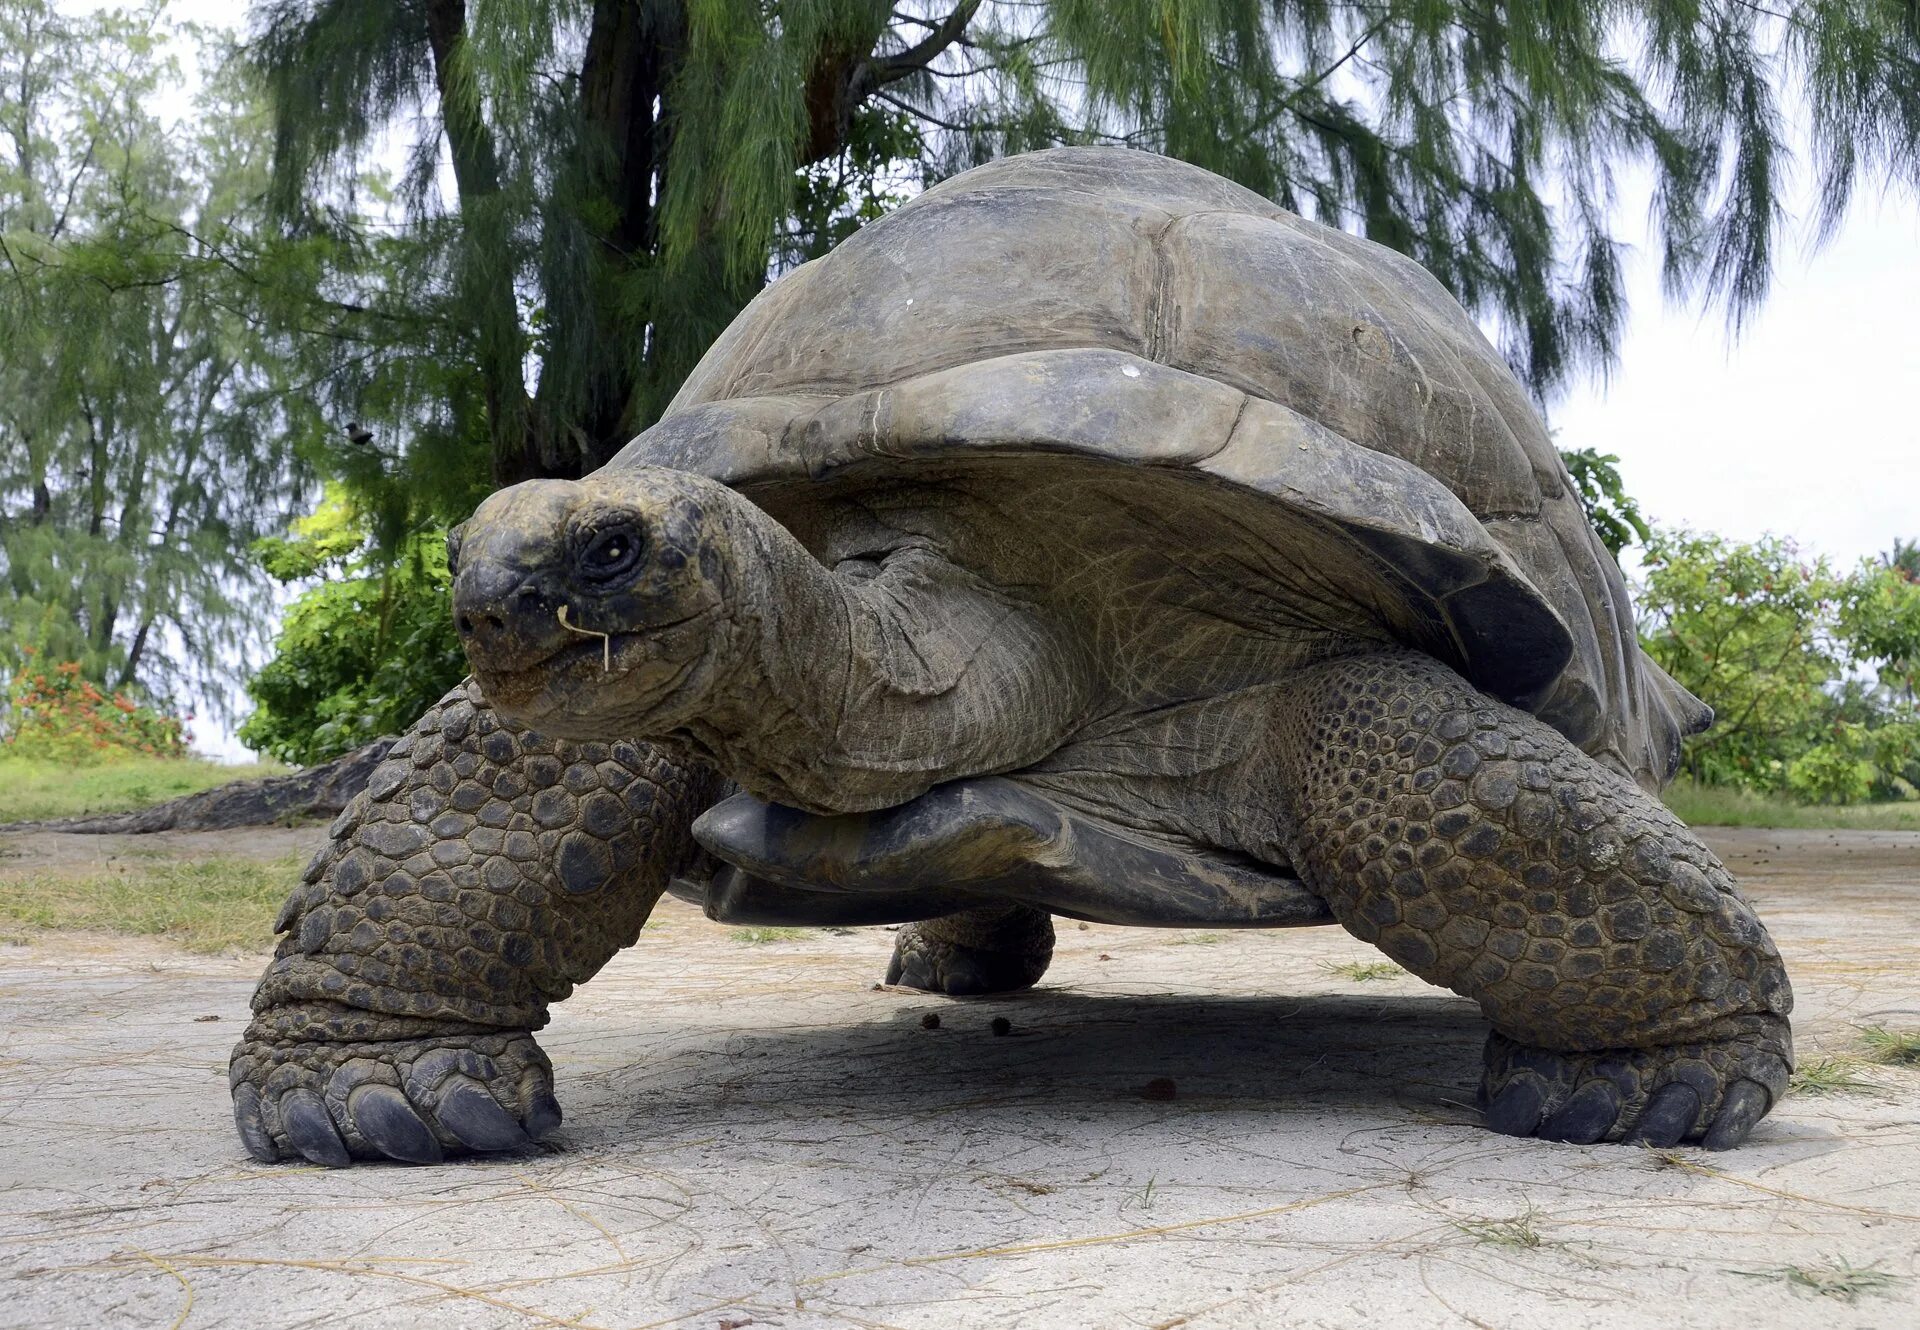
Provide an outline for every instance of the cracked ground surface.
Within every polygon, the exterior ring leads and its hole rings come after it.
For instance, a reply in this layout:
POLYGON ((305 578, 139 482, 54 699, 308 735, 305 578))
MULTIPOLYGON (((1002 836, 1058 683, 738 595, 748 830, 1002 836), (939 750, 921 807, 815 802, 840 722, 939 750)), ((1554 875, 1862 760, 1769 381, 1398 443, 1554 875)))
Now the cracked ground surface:
MULTIPOLYGON (((750 943, 668 900, 636 946, 560 1008, 543 1039, 568 1117, 548 1150, 433 1168, 256 1166, 246 1158, 227 1116, 225 1064, 265 956, 194 958, 149 941, 64 936, 0 950, 0 1326, 138 1327, 907 1327, 1582 1326, 1887 1328, 1920 1324, 1920 1069, 1852 1064, 1839 1093, 1793 1095, 1733 1154, 1558 1145, 1490 1136, 1470 1106, 1484 1028, 1470 1004, 1389 967, 1336 928, 1245 934, 1061 928, 1059 955, 1042 989, 1006 999, 957 1002, 875 986, 893 941, 878 928, 750 943)), ((1802 1063, 1859 1053, 1860 1027, 1920 1030, 1920 833, 1710 830, 1705 834, 1755 899, 1785 954, 1800 1003, 1795 1025, 1802 1063)), ((107 838, 79 846, 34 842, 25 852, 80 862, 107 838)), ((245 852, 236 834, 172 853, 245 852)))

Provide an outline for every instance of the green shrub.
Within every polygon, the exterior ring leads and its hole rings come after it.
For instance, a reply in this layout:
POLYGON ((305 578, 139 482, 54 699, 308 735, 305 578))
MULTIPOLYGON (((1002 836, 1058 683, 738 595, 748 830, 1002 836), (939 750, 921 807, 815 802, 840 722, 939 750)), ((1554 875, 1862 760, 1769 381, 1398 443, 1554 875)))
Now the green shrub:
POLYGON ((1657 531, 1648 543, 1639 600, 1643 646, 1671 675, 1716 709, 1714 728, 1686 741, 1683 770, 1697 782, 1829 803, 1911 798, 1920 793, 1920 719, 1916 719, 1906 662, 1920 655, 1920 585, 1888 562, 1866 561, 1849 574, 1775 536, 1748 543, 1684 531, 1657 531))
POLYGON ((375 549, 367 524, 331 486, 315 515, 297 524, 291 539, 260 542, 256 549, 267 572, 284 582, 320 578, 287 609, 273 658, 246 686, 258 708, 239 729, 240 740, 256 750, 297 765, 324 761, 408 725, 466 673, 466 663, 451 622, 444 529, 416 531, 385 555, 375 549))
POLYGON ((1857 803, 1867 798, 1872 790, 1875 773, 1874 765, 1858 757, 1848 742, 1818 744, 1786 764, 1786 786, 1795 796, 1812 803, 1835 804, 1857 803))

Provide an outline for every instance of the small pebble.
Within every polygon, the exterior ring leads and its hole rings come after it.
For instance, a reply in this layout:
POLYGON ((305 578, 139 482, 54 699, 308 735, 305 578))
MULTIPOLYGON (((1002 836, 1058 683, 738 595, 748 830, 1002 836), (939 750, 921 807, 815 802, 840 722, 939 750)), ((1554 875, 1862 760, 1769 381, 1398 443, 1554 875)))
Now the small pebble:
POLYGON ((990 1023, 990 1029, 995 1036, 1005 1036, 1011 1034, 1012 1026, 1010 1020, 1005 1017, 994 1017, 990 1023))
POLYGON ((1177 1090, 1175 1081, 1167 1077, 1159 1077, 1151 1080, 1143 1087, 1141 1094, 1144 1099, 1155 1101, 1168 1101, 1176 1098, 1177 1090))
POLYGON ((884 991, 884 985, 880 983, 873 983, 869 991, 878 992, 884 991))
POLYGON ((931 1030, 940 1028, 941 1022, 940 1016, 934 1012, 926 1012, 920 1019, 920 1025, 922 1029, 931 1030))
POLYGON ((221 1018, 217 1015, 205 1015, 194 1018, 195 1023, 199 1023, 218 1022, 221 1018))

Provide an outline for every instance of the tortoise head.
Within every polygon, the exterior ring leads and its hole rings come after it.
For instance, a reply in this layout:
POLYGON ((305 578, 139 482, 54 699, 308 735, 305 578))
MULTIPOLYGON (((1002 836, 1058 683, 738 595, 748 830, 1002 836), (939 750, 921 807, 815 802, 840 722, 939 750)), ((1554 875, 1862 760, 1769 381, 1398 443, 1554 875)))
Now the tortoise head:
POLYGON ((741 501, 722 485, 685 473, 651 467, 571 481, 528 481, 492 495, 448 538, 456 629, 479 685, 500 712, 557 737, 592 738, 664 734, 694 715, 731 663, 730 628, 740 577, 735 549, 741 527, 730 518, 741 501))

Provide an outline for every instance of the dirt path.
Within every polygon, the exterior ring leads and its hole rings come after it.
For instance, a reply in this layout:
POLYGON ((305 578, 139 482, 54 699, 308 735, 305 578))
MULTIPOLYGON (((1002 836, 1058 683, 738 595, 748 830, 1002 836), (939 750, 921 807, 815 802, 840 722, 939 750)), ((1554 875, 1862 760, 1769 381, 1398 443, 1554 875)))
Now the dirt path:
POLYGON ((46 831, 12 833, 0 838, 0 883, 12 875, 39 872, 86 874, 108 871, 128 862, 150 863, 157 859, 232 858, 265 861, 312 853, 325 839, 324 825, 303 826, 250 828, 243 830, 81 835, 46 831))
MULTIPOLYGON (((1820 1327, 1920 1327, 1920 1072, 1870 1069, 1874 1089, 1790 1100, 1731 1156, 1507 1142, 1481 1131, 1469 1103, 1483 1028, 1470 1004, 1405 976, 1363 982, 1336 969, 1376 955, 1332 929, 1242 935, 1068 929, 1046 989, 1017 999, 959 1004, 874 986, 891 941, 880 929, 751 946, 671 902, 640 944, 560 1010, 547 1034, 569 1119, 553 1149, 522 1158, 421 1169, 256 1167, 244 1158, 227 1119, 223 1068, 261 958, 190 959, 155 945, 84 939, 0 952, 0 1326, 301 1326, 1070 1327, 1820 1327), (1851 1302, 1794 1288, 1781 1270, 1834 1271, 1842 1262, 1893 1277, 1851 1302), (1143 1093, 1162 1076, 1177 1083, 1171 1101, 1143 1093)), ((1920 833, 1737 831, 1708 834, 1760 901, 1794 972, 1802 1057, 1852 1049, 1859 1024, 1920 1028, 1920 833)), ((248 847, 233 833, 166 852, 287 855, 314 829, 248 847)), ((31 842, 12 866, 112 852, 31 842)))

